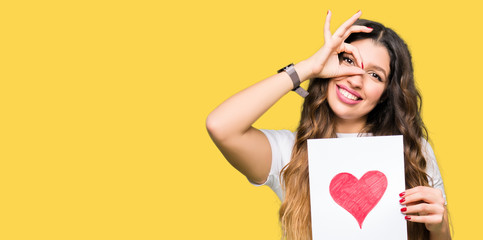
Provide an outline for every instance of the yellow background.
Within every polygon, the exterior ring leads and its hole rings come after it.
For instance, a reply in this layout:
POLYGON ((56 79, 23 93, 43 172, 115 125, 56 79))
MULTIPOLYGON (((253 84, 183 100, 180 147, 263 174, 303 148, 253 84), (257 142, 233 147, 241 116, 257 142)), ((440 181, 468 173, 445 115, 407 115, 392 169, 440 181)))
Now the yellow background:
MULTIPOLYGON (((423 96, 423 113, 444 179, 456 239, 472 239, 479 234, 483 211, 481 207, 481 128, 482 50, 479 35, 481 28, 481 7, 468 0, 446 2, 436 1, 255 1, 139 1, 2 1, 0 10, 0 239, 279 239, 278 200, 268 187, 256 188, 227 163, 211 141, 205 129, 205 120, 210 111, 230 95, 272 74, 281 67, 308 57, 323 44, 322 28, 327 9, 333 10, 332 30, 361 8, 364 18, 380 21, 396 30, 407 41, 413 54, 416 79, 423 96)), ((302 99, 290 92, 254 125, 259 128, 296 129, 302 99)))

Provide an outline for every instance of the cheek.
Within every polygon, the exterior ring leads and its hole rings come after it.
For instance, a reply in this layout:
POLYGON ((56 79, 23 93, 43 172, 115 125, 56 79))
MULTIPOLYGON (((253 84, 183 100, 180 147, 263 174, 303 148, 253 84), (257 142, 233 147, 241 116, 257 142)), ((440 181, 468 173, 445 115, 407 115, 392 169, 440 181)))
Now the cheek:
POLYGON ((385 88, 385 85, 379 84, 376 85, 370 88, 368 94, 370 95, 371 99, 377 102, 381 97, 384 92, 385 88))
POLYGON ((333 95, 335 95, 335 92, 332 90, 335 89, 335 84, 333 80, 330 80, 330 81, 327 87, 327 95, 329 98, 333 95))

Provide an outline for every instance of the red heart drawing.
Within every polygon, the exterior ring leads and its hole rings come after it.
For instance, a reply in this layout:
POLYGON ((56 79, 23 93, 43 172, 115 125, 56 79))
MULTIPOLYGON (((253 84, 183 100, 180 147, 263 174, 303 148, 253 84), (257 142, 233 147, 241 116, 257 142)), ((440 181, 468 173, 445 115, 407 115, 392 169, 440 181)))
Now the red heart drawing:
POLYGON ((355 217, 361 229, 362 229, 362 224, 370 211, 375 207, 382 197, 387 187, 387 178, 381 171, 369 171, 364 174, 359 181, 358 179, 349 173, 339 173, 331 180, 330 187, 330 193, 335 202, 346 210, 355 217))

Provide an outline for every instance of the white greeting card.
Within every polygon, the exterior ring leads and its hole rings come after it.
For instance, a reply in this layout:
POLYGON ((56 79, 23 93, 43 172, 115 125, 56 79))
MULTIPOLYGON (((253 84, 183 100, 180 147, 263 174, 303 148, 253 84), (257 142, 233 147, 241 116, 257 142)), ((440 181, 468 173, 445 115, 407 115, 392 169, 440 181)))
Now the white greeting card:
POLYGON ((373 136, 369 137, 359 137, 324 139, 308 139, 308 151, 312 230, 314 240, 331 239, 338 239, 407 240, 406 220, 400 211, 401 207, 399 194, 405 190, 403 143, 403 136, 373 136))

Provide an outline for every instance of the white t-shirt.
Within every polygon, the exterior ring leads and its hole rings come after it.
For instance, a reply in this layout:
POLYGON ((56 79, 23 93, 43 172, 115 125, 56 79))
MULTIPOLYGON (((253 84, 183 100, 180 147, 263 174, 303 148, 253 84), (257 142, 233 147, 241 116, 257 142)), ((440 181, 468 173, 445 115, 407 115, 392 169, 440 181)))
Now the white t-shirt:
MULTIPOLYGON (((295 133, 288 130, 261 130, 269 140, 272 152, 272 161, 269 175, 265 183, 259 184, 251 183, 256 186, 267 185, 274 191, 281 201, 283 201, 284 195, 280 182, 280 173, 283 167, 290 162, 292 150, 295 140, 295 133)), ((441 190, 446 202, 446 199, 443 182, 441 176, 434 153, 429 143, 424 139, 422 149, 427 162, 426 172, 428 175, 430 186, 441 190)), ((348 137, 358 137, 357 133, 342 134, 338 132, 337 137, 341 138, 348 137)))

